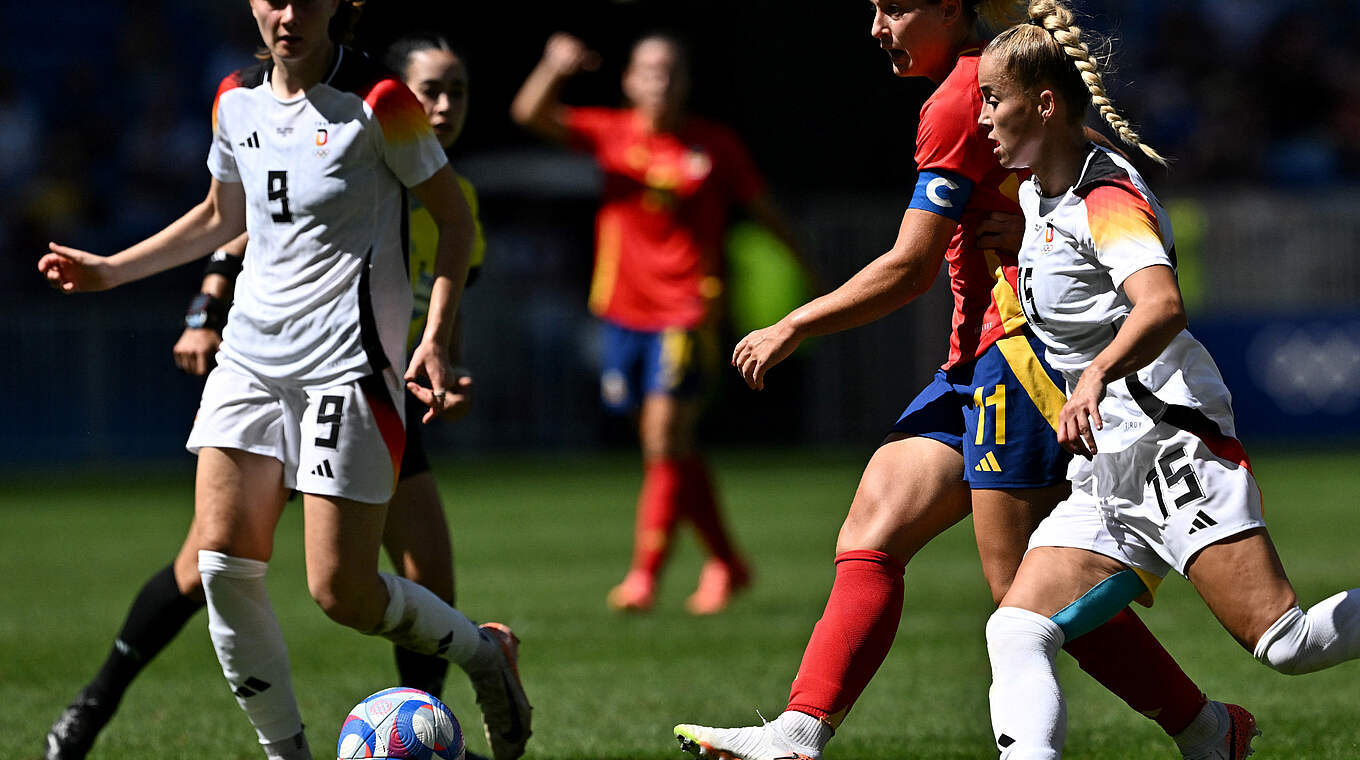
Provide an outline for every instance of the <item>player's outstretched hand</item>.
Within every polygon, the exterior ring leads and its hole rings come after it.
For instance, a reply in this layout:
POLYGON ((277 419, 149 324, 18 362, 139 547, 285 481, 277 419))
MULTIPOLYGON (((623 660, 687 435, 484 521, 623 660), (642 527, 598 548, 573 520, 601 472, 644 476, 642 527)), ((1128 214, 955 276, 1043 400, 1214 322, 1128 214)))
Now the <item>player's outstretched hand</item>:
POLYGON ((420 421, 427 424, 436 417, 448 412, 467 400, 455 369, 449 362, 445 350, 434 341, 422 340, 413 353, 405 378, 407 387, 419 401, 430 408, 420 421), (422 379, 428 382, 428 387, 420 383, 422 379))
POLYGON ((550 36, 545 46, 543 60, 558 76, 567 77, 573 76, 583 70, 590 71, 597 70, 601 62, 600 56, 585 45, 579 38, 564 32, 557 32, 550 36))
POLYGON ((1023 242, 1024 224, 1023 216, 993 211, 988 217, 980 222, 975 229, 977 248, 1005 251, 1013 253, 1018 252, 1023 242))
POLYGON ((1103 423, 1098 406, 1105 393, 1106 385, 1103 379, 1096 377, 1094 371, 1083 374, 1060 413, 1057 434, 1059 444, 1069 451, 1089 459, 1098 453, 1093 431, 1103 429, 1103 423))
POLYGON ((117 283, 106 258, 80 250, 49 242, 49 252, 40 258, 38 269, 52 288, 64 293, 101 291, 114 287, 117 283))
POLYGON ((222 338, 216 330, 205 328, 186 328, 174 346, 173 353, 176 366, 186 373, 199 376, 205 375, 215 365, 215 356, 220 346, 222 338))
POLYGON ((765 373, 771 368, 789 356, 800 344, 802 339, 785 319, 769 327, 751 332, 736 345, 732 358, 732 365, 736 367, 749 387, 758 390, 763 390, 765 373))

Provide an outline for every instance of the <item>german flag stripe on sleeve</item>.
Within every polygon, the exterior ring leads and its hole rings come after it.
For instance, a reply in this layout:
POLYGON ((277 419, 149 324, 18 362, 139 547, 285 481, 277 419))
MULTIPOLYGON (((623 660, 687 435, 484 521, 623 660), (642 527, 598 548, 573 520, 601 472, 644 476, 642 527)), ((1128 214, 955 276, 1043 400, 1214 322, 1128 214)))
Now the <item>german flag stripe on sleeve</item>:
POLYGON ((1163 246, 1156 215, 1146 199, 1131 184, 1114 183, 1101 185, 1091 190, 1085 198, 1089 226, 1092 234, 1092 241, 1098 251, 1107 251, 1130 245, 1162 250, 1163 246))
POLYGON ((243 86, 243 79, 240 70, 233 72, 222 80, 214 97, 211 116, 213 133, 216 134, 218 129, 218 108, 220 100, 223 94, 230 90, 243 86))
POLYGON ((412 142, 434 133, 419 102, 404 83, 390 78, 384 78, 375 83, 363 98, 373 111, 388 144, 400 144, 412 142))

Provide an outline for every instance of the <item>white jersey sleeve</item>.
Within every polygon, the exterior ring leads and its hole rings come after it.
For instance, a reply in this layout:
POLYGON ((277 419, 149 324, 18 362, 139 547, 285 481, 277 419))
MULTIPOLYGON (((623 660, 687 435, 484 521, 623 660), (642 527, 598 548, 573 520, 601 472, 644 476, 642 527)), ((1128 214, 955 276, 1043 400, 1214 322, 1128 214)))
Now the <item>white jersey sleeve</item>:
POLYGON ((379 143, 377 147, 386 165, 404 186, 411 187, 422 183, 449 162, 436 138, 420 103, 404 84, 394 79, 384 79, 374 85, 364 98, 381 128, 374 133, 379 143))

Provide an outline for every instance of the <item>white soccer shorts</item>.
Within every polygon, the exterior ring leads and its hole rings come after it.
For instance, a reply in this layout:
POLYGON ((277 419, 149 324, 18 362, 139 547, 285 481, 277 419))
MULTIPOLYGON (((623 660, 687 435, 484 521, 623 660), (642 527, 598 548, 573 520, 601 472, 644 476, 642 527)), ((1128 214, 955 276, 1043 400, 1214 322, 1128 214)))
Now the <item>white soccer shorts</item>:
POLYGON ((388 502, 394 490, 405 442, 403 405, 392 401, 401 397, 403 383, 392 368, 360 380, 325 388, 295 387, 266 381, 231 363, 220 363, 207 378, 199 410, 185 448, 195 454, 203 447, 236 449, 274 458, 283 463, 285 487, 302 492, 375 504, 388 502))
POLYGON ((1045 546, 1080 548, 1114 558, 1136 569, 1162 578, 1172 569, 1183 574, 1190 560, 1203 548, 1234 535, 1265 525, 1260 491, 1252 474, 1243 463, 1218 457, 1201 437, 1161 422, 1151 433, 1122 452, 1097 454, 1093 461, 1077 457, 1068 470, 1074 487, 1071 496, 1060 503, 1031 536, 1030 548, 1045 546))

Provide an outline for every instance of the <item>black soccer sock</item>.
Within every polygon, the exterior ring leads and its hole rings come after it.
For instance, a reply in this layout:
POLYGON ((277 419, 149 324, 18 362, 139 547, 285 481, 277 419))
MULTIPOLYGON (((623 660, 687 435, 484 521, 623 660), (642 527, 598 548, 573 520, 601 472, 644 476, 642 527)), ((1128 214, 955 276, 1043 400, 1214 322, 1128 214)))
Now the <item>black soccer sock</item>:
POLYGON ((437 656, 423 654, 398 646, 394 646, 394 653, 401 686, 419 689, 441 699, 449 664, 447 660, 437 656))
POLYGON ((181 594, 174 576, 174 566, 173 562, 148 579, 134 600, 110 652, 99 672, 85 690, 85 694, 98 700, 111 710, 118 704, 127 688, 145 665, 149 662, 180 632, 188 620, 199 610, 205 606, 205 602, 181 594))

